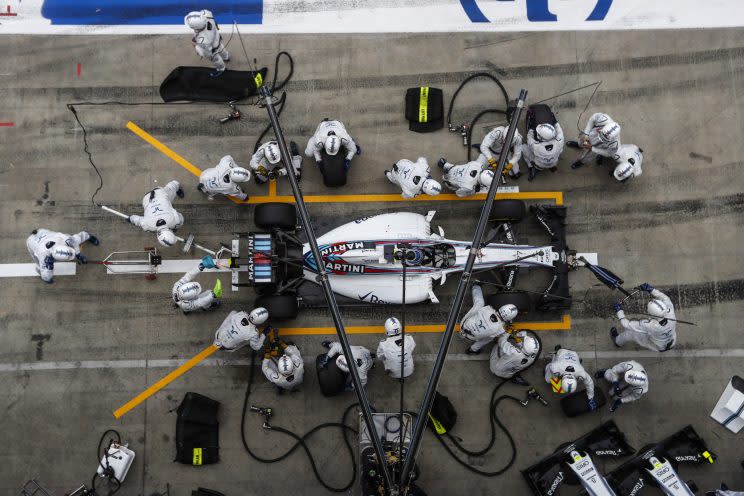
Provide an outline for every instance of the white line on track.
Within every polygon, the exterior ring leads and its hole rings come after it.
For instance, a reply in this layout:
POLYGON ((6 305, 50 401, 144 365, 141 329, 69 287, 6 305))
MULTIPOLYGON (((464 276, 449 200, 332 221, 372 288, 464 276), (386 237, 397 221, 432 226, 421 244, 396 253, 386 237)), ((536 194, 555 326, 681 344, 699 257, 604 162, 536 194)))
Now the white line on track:
MULTIPOLYGON (((88 369, 126 369, 149 368, 175 368, 185 363, 186 359, 162 359, 142 360, 109 360, 32 362, 24 363, 0 363, 0 372, 47 371, 88 369)), ((606 351, 584 351, 578 353, 585 359, 599 358, 604 359, 663 358, 744 358, 744 349, 702 349, 698 350, 673 350, 663 353, 648 351, 624 351, 620 350, 606 351)), ((197 366, 237 366, 241 367, 250 365, 250 359, 206 359, 197 366)), ((486 361, 490 358, 488 352, 480 355, 454 354, 447 355, 449 361, 486 361)), ((434 362, 435 354, 420 354, 415 356, 415 361, 422 362, 434 362)), ((304 359, 306 363, 314 363, 316 357, 310 356, 304 359)))

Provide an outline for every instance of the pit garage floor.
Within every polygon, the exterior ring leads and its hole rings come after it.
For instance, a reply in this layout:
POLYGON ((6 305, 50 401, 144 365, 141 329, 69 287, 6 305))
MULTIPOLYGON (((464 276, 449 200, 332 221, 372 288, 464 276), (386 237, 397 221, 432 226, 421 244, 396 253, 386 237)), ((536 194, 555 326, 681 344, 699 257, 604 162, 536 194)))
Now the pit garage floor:
MULTIPOLYGON (((396 193, 381 173, 399 158, 425 156, 433 166, 441 155, 457 161, 465 156, 459 135, 442 132, 425 135, 410 133, 401 113, 404 90, 425 84, 443 88, 447 100, 461 80, 475 70, 496 72, 512 94, 525 87, 531 103, 596 82, 602 82, 581 124, 596 110, 606 111, 623 125, 623 141, 640 145, 645 151, 644 176, 624 186, 613 183, 604 167, 569 168, 575 152, 566 150, 559 172, 517 182, 522 191, 562 191, 569 210, 568 240, 573 249, 599 253, 600 261, 634 285, 647 281, 667 292, 677 304, 678 317, 699 323, 697 327, 679 325, 677 349, 664 355, 613 346, 607 334, 614 295, 585 272, 571 275, 575 302, 569 331, 544 331, 541 335, 546 351, 558 344, 581 351, 589 373, 631 357, 643 362, 651 376, 651 390, 643 400, 610 414, 608 410, 566 421, 553 397, 549 409, 532 404, 524 411, 510 405, 502 410, 520 450, 514 467, 496 480, 474 477, 452 462, 428 433, 420 456, 421 486, 431 494, 529 494, 519 471, 568 441, 612 417, 637 448, 692 424, 720 457, 714 466, 685 467, 681 475, 708 491, 723 480, 736 489, 744 486, 742 441, 707 417, 731 375, 744 372, 742 229, 742 88, 744 84, 744 34, 739 30, 648 32, 338 36, 253 36, 245 39, 250 55, 271 68, 277 51, 288 50, 297 63, 282 121, 287 136, 303 145, 321 117, 341 118, 365 150, 353 163, 349 184, 342 192, 323 188, 319 173, 306 161, 302 186, 306 194, 396 193)), ((88 481, 96 466, 94 450, 102 430, 116 427, 138 455, 120 495, 149 495, 171 486, 171 495, 185 495, 200 485, 228 494, 324 495, 300 452, 278 465, 260 465, 243 452, 239 434, 240 409, 249 368, 243 364, 197 367, 120 420, 111 412, 207 345, 228 310, 252 308, 252 290, 227 291, 220 311, 186 316, 172 308, 168 292, 177 275, 162 275, 154 283, 137 276, 108 276, 100 266, 89 265, 49 286, 34 278, 4 279, 0 287, 0 403, 2 407, 0 494, 15 495, 26 480, 36 476, 58 495, 88 481), (221 402, 221 463, 197 468, 174 464, 175 409, 186 391, 201 392, 221 402)), ((99 180, 83 154, 83 135, 65 104, 83 101, 153 102, 138 106, 77 106, 104 183, 95 200, 135 213, 143 193, 174 178, 182 183, 187 197, 175 203, 200 242, 213 245, 251 227, 253 207, 218 199, 210 201, 196 191, 195 177, 124 127, 132 121, 200 169, 212 166, 226 153, 247 165, 255 139, 266 122, 265 110, 244 105, 244 119, 222 126, 216 121, 229 110, 222 105, 159 105, 158 84, 175 66, 197 64, 186 33, 182 36, 3 37, 4 56, 0 61, 0 121, 15 123, 0 129, 0 263, 30 262, 23 242, 33 228, 47 227, 73 233, 84 227, 102 238, 101 246, 84 248, 88 257, 98 260, 114 250, 141 250, 155 239, 90 204, 99 180)), ((455 339, 439 390, 452 400, 460 414, 455 433, 471 446, 487 437, 486 400, 495 382, 483 355, 474 361, 464 355, 464 343, 455 339)), ((319 422, 337 421, 352 395, 327 399, 319 394, 313 368, 309 365, 301 392, 277 397, 259 375, 252 403, 276 409, 275 423, 302 433, 319 422)), ((479 207, 475 202, 357 203, 310 204, 319 233, 332 223, 390 209, 439 210, 435 219, 452 238, 470 239, 479 207)), ((343 484, 351 466, 337 431, 310 440, 320 468, 331 483, 343 484)), ((416 409, 441 335, 417 334, 417 371, 406 384, 406 408, 416 409)), ((454 121, 466 120, 481 109, 502 104, 500 94, 488 83, 476 83, 461 94, 454 121)), ((592 87, 551 100, 568 137, 576 134, 576 122, 592 91, 592 87)), ((397 409, 398 384, 386 378, 379 365, 371 373, 368 391, 378 411, 397 409)), ((283 452, 289 439, 261 430, 258 416, 250 415, 247 430, 252 448, 267 456, 283 452)), ((442 324, 454 280, 441 289, 442 307, 409 309, 409 323, 442 324)), ((390 312, 379 308, 343 312, 349 325, 380 325, 390 312)), ((293 323, 293 327, 332 325, 325 311, 309 311, 293 323)), ((500 467, 509 450, 501 434, 495 450, 482 462, 482 468, 500 467)), ((322 336, 293 336, 306 358, 319 353, 322 336)), ((351 342, 375 349, 379 334, 354 335, 351 342)), ((547 395, 539 364, 525 375, 547 395)), ((233 65, 243 60, 238 43, 232 42, 233 65)), ((254 196, 268 193, 253 183, 248 187, 254 196)), ((218 358, 248 359, 246 351, 218 358)), ((280 184, 278 194, 289 194, 288 184, 280 184)))

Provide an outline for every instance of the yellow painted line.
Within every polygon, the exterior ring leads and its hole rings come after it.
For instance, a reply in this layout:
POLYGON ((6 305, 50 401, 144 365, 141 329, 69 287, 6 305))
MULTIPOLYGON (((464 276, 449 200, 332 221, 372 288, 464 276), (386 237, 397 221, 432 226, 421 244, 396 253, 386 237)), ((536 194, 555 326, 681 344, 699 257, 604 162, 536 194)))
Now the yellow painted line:
MULTIPOLYGON (((529 322, 519 323, 515 326, 519 329, 538 331, 557 330, 570 330, 571 326, 571 320, 569 315, 564 315, 562 320, 554 322, 529 322)), ((309 327, 285 328, 279 327, 280 336, 324 335, 332 335, 337 333, 335 327, 309 327)), ((442 333, 446 326, 439 324, 431 325, 406 325, 406 332, 421 333, 442 333)), ((347 326, 345 329, 348 334, 371 334, 384 332, 384 326, 347 326)), ((455 328, 459 331, 459 325, 455 328)))
POLYGON ((212 344, 211 345, 165 376, 121 407, 113 412, 114 416, 118 419, 139 405, 153 395, 168 385, 189 370, 219 349, 216 345, 212 344))
MULTIPOLYGON (((305 203, 349 203, 372 202, 417 202, 460 201, 483 201, 486 197, 485 193, 463 198, 458 197, 454 194, 442 194, 435 196, 421 195, 412 199, 405 199, 399 194, 354 194, 350 195, 304 195, 305 203)), ((201 174, 201 170, 148 133, 130 121, 125 127, 198 178, 201 174)), ((563 204, 563 192, 533 192, 503 193, 497 194, 497 199, 544 200, 553 200, 557 206, 563 204)), ((276 196, 277 185, 275 180, 269 182, 269 194, 265 196, 252 196, 243 201, 228 197, 232 202, 240 204, 257 204, 273 202, 293 203, 295 200, 293 196, 276 196)))

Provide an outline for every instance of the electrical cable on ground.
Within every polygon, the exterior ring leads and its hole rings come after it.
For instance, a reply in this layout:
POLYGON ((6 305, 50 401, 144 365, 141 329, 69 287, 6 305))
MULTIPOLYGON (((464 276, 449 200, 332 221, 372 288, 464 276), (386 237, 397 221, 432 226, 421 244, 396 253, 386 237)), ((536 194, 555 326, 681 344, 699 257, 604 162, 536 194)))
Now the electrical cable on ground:
POLYGON ((357 404, 353 404, 346 408, 342 416, 341 422, 330 422, 317 425, 301 436, 287 429, 278 426, 270 425, 269 430, 280 432, 294 439, 295 443, 283 454, 274 458, 266 458, 255 454, 247 444, 245 432, 245 422, 249 399, 254 378, 256 352, 252 351, 250 373, 243 404, 240 427, 242 444, 247 453, 255 460, 261 463, 270 464, 284 460, 300 447, 305 451, 316 479, 326 489, 333 492, 340 493, 348 491, 355 483, 358 470, 355 453, 349 440, 347 430, 357 434, 355 429, 346 424, 346 419, 349 413, 357 404), (348 450, 352 466, 352 474, 348 483, 342 487, 333 487, 322 478, 315 459, 306 443, 307 439, 315 433, 325 428, 336 427, 342 430, 344 442, 348 450))
POLYGON ((121 482, 114 476, 114 470, 110 465, 108 460, 109 456, 109 448, 114 443, 121 444, 121 437, 117 430, 109 429, 103 433, 99 441, 97 449, 97 462, 103 470, 102 476, 99 476, 96 472, 93 476, 91 482, 91 489, 93 494, 97 495, 96 484, 102 478, 113 482, 114 488, 109 490, 106 496, 111 496, 117 492, 121 486, 121 482), (115 439, 110 439, 103 453, 101 453, 101 448, 106 437, 110 433, 115 434, 115 439))
MULTIPOLYGON (((287 83, 291 80, 294 70, 294 63, 293 59, 289 53, 285 51, 277 53, 275 60, 274 75, 271 86, 274 91, 280 90, 285 87, 287 83), (277 85, 279 61, 283 54, 287 57, 289 64, 289 72, 279 85, 277 85)), ((277 102, 277 117, 281 116, 287 99, 287 94, 285 90, 277 102)), ((260 134, 255 143, 254 152, 258 149, 263 139, 271 129, 271 124, 269 123, 260 134)))
POLYGON ((87 139, 87 130, 80 120, 76 110, 72 104, 68 104, 67 107, 72 113, 79 126, 80 126, 83 132, 84 152, 87 154, 89 162, 98 176, 99 180, 99 184, 91 197, 91 203, 96 206, 101 206, 95 202, 95 198, 98 193, 103 187, 103 178, 98 168, 94 162, 92 155, 89 149, 89 145, 87 139))

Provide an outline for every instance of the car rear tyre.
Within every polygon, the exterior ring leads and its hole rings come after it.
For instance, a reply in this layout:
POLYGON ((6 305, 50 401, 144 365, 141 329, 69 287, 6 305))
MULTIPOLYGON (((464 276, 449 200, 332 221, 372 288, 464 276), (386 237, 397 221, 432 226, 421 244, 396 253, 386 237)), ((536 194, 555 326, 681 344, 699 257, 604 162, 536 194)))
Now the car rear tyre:
POLYGON ((498 310, 502 305, 512 304, 516 306, 520 314, 530 312, 532 308, 532 300, 529 294, 524 292, 504 292, 498 293, 486 297, 487 304, 498 310))
POLYGON ((276 228, 284 230, 295 230, 297 226, 297 213, 294 205, 289 203, 265 203, 256 206, 254 214, 254 221, 256 226, 262 229, 269 230, 276 228))
POLYGON ((495 200, 489 218, 490 221, 516 223, 521 221, 526 216, 526 207, 524 202, 520 200, 495 200))
POLYGON ((266 308, 269 314, 269 319, 273 321, 276 320, 287 320, 296 318, 299 310, 298 299, 293 295, 274 295, 270 296, 261 296, 256 299, 255 304, 256 307, 262 307, 266 308))

